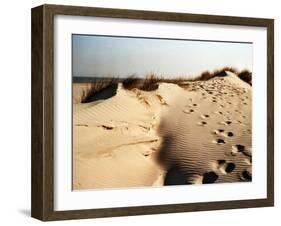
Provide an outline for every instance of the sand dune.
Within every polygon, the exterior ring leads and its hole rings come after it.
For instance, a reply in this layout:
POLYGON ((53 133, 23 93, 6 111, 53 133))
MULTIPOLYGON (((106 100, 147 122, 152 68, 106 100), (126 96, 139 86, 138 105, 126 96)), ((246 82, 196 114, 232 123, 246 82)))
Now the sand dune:
POLYGON ((73 162, 74 182, 74 189, 106 188, 113 187, 146 186, 159 185, 159 181, 163 181, 164 172, 161 166, 157 162, 156 153, 162 140, 156 132, 160 122, 160 114, 163 108, 167 107, 172 98, 164 93, 179 87, 169 84, 163 84, 163 86, 153 93, 146 92, 142 92, 136 89, 131 91, 126 91, 119 84, 117 95, 109 99, 103 101, 97 104, 87 104, 83 107, 74 106, 73 123, 73 142, 74 158, 73 162))
MULTIPOLYGON (((251 86, 239 79, 236 75, 229 73, 228 77, 221 78, 217 78, 207 81, 193 83, 192 88, 194 92, 190 92, 183 98, 178 98, 177 102, 175 103, 176 107, 172 108, 163 118, 160 128, 160 133, 163 138, 163 142, 160 151, 160 159, 166 163, 173 173, 170 178, 183 174, 185 179, 181 183, 235 182, 243 180, 250 180, 248 177, 244 178, 243 174, 249 174, 251 167, 251 86)), ((175 183, 171 178, 166 184, 175 183)))
POLYGON ((228 72, 228 77, 214 78, 207 81, 188 82, 185 89, 175 84, 161 83, 156 91, 142 91, 138 89, 126 90, 119 84, 116 95, 108 99, 84 104, 78 103, 83 89, 87 89, 87 84, 77 84, 74 90, 73 137, 73 189, 113 188, 149 186, 156 186, 176 184, 251 181, 251 86, 241 80, 234 74, 228 72))

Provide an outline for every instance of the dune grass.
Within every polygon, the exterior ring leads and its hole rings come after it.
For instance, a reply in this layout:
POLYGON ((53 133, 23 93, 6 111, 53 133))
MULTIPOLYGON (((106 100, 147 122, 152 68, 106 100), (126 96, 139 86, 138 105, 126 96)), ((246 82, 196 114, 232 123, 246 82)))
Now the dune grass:
POLYGON ((161 82, 162 79, 155 74, 156 73, 152 73, 143 78, 139 78, 134 75, 130 76, 122 81, 123 88, 130 90, 136 88, 145 91, 149 91, 156 90, 158 87, 158 83, 161 82))
POLYGON ((205 81, 210 79, 214 77, 214 75, 208 71, 204 71, 204 73, 203 71, 199 77, 194 79, 194 81, 205 81))
POLYGON ((202 81, 206 81, 215 77, 222 77, 227 76, 226 70, 235 73, 240 79, 249 84, 252 85, 252 74, 249 70, 244 70, 240 72, 236 69, 232 67, 225 67, 218 70, 212 71, 214 72, 206 71, 202 72, 199 76, 191 78, 186 78, 183 76, 170 79, 165 78, 154 73, 150 73, 144 78, 140 78, 135 75, 132 75, 124 79, 121 79, 117 77, 106 78, 102 79, 98 79, 95 81, 90 83, 90 87, 82 93, 81 103, 88 103, 92 98, 96 94, 109 87, 114 85, 118 85, 118 83, 122 83, 123 88, 128 90, 137 89, 145 91, 152 91, 157 89, 160 83, 172 83, 177 85, 183 88, 187 88, 190 84, 190 82, 202 81))
POLYGON ((131 90, 135 88, 145 91, 152 91, 157 89, 159 85, 159 83, 172 83, 184 88, 186 88, 189 84, 185 83, 190 81, 191 80, 183 77, 183 76, 170 79, 165 78, 162 76, 158 76, 158 75, 154 73, 150 73, 144 78, 138 78, 133 75, 125 79, 122 83, 124 89, 131 90))
POLYGON ((90 101, 94 95, 111 86, 116 85, 118 84, 119 80, 117 77, 111 77, 113 78, 108 78, 96 80, 95 82, 91 82, 90 85, 90 86, 87 90, 83 92, 81 100, 81 103, 86 103, 90 102, 90 101))
POLYGON ((206 71, 202 72, 199 76, 191 80, 194 81, 206 81, 215 77, 222 77, 227 76, 227 71, 231 72, 237 75, 240 79, 249 84, 252 85, 252 74, 251 72, 247 70, 243 70, 239 72, 238 70, 232 67, 224 67, 224 68, 217 70, 216 70, 213 72, 206 71))
POLYGON ((222 77, 227 76, 226 71, 229 71, 233 73, 238 74, 238 70, 232 67, 224 67, 224 68, 217 70, 216 70, 213 72, 205 71, 200 74, 202 75, 200 75, 193 80, 198 81, 205 81, 211 79, 215 77, 222 77))
POLYGON ((240 79, 250 84, 251 86, 252 84, 252 74, 251 72, 247 70, 244 70, 237 74, 237 75, 240 79))

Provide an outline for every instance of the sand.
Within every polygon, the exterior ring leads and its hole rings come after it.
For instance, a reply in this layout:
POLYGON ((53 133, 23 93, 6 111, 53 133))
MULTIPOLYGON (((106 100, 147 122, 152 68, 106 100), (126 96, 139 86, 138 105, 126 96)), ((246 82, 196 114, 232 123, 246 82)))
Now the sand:
POLYGON ((151 91, 142 91, 138 89, 126 90, 119 83, 116 95, 107 99, 81 104, 79 100, 84 89, 87 89, 87 84, 74 84, 73 119, 73 190, 88 189, 115 188, 191 184, 228 182, 251 181, 251 86, 238 78, 235 74, 228 72, 226 77, 216 77, 207 81, 187 82, 185 88, 169 83, 160 83, 158 89, 151 91))

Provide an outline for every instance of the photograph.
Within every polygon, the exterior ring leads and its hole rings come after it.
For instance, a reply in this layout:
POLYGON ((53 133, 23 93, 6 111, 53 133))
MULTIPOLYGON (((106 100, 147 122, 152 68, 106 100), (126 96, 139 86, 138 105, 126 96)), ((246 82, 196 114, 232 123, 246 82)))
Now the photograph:
POLYGON ((160 214, 265 207, 274 207, 274 18, 244 16, 225 13, 220 15, 173 11, 161 11, 121 8, 45 4, 32 8, 31 16, 31 122, 31 217, 45 221, 160 214))
POLYGON ((72 190, 136 188, 155 187, 174 185, 184 185, 244 182, 252 182, 252 86, 253 42, 233 42, 225 41, 138 37, 106 36, 100 35, 72 34, 72 190))

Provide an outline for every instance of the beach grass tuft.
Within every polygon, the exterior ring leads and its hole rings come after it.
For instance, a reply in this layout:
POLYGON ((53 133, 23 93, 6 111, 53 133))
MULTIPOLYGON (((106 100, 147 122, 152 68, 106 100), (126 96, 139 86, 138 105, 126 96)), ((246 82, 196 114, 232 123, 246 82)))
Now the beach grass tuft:
POLYGON ((247 70, 245 70, 241 71, 241 72, 237 74, 240 79, 246 82, 251 85, 252 85, 252 74, 251 72, 247 70))
POLYGON ((90 102, 90 101, 93 97, 95 95, 105 89, 111 86, 119 84, 118 83, 119 79, 116 77, 113 77, 109 78, 99 79, 94 82, 92 82, 91 81, 90 86, 87 90, 83 91, 82 97, 81 99, 81 103, 86 103, 90 102))

